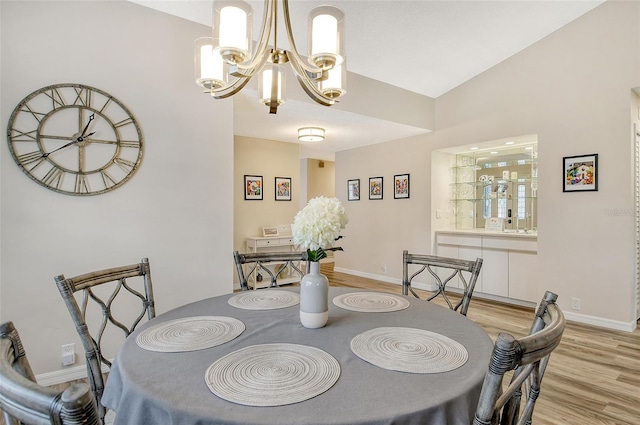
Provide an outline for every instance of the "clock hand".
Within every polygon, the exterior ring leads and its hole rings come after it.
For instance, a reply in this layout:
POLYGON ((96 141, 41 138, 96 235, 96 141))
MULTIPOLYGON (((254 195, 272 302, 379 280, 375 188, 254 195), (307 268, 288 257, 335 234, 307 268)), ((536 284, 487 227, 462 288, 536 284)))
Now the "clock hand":
POLYGON ((41 156, 44 158, 48 157, 49 155, 55 152, 77 143, 84 141, 85 139, 94 134, 95 134, 95 132, 91 132, 85 136, 80 136, 76 139, 54 150, 47 153, 45 153, 41 156))
POLYGON ((83 141, 89 137, 90 136, 96 133, 94 132, 92 132, 86 135, 87 136, 83 136, 77 137, 79 138, 75 141, 79 142, 83 141))
POLYGON ((95 117, 95 112, 89 116, 89 119, 87 123, 82 131, 81 135, 75 140, 73 140, 70 142, 50 152, 46 153, 43 154, 42 157, 45 158, 49 156, 51 154, 57 151, 65 148, 76 143, 84 141, 84 138, 92 135, 96 132, 93 132, 85 136, 85 134, 91 122, 95 117))
POLYGON ((84 137, 85 134, 92 120, 94 119, 95 113, 92 113, 89 117, 89 119, 81 134, 80 138, 84 137))

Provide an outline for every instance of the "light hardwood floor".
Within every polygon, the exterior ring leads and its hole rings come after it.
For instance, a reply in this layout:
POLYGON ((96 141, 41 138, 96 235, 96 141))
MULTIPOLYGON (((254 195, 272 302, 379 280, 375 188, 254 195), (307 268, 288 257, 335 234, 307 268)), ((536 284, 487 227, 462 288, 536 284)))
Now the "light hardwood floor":
MULTIPOLYGON (((553 353, 543 381, 541 395, 534 412, 534 425, 640 425, 640 328, 632 333, 615 331, 568 322, 561 344, 553 353)), ((508 332, 517 337, 527 335, 535 313, 530 309, 473 298, 467 316, 483 327, 493 339, 501 332, 508 332)), ((331 285, 401 293, 400 286, 335 272, 332 263, 322 264, 321 270, 329 279, 331 285)), ((59 385, 62 389, 71 383, 59 385)))

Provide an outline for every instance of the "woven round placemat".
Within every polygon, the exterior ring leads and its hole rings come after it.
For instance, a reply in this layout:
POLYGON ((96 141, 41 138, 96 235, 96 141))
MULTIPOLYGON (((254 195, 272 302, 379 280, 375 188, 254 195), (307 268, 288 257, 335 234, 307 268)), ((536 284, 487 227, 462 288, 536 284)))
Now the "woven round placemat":
POLYGON ((362 333, 353 338, 351 342, 351 351, 362 359, 376 366, 390 370, 413 373, 439 373, 453 370, 465 364, 468 358, 468 352, 464 346, 448 337, 432 332, 420 329, 397 327, 379 327, 362 333))
POLYGON ((330 389, 340 377, 340 366, 337 360, 329 354, 317 348, 301 345, 280 343, 249 346, 224 356, 211 365, 205 373, 205 381, 212 393, 225 400, 235 403, 251 406, 278 406, 296 403, 312 398, 330 389))
POLYGON ((299 294, 290 291, 282 290, 276 290, 262 289, 264 290, 247 291, 229 298, 228 302, 231 306, 242 309, 251 310, 263 310, 278 309, 298 305, 300 301, 299 294))
POLYGON ((372 292, 356 292, 338 295, 333 299, 333 303, 337 306, 344 309, 360 312, 389 312, 401 310, 408 308, 411 303, 406 299, 396 295, 386 293, 372 292))
POLYGON ((136 344, 145 350, 161 352, 181 352, 201 350, 223 344, 237 337, 246 329, 243 322, 235 318, 219 316, 197 316, 178 319, 157 324, 146 329, 139 334, 136 339, 136 344))

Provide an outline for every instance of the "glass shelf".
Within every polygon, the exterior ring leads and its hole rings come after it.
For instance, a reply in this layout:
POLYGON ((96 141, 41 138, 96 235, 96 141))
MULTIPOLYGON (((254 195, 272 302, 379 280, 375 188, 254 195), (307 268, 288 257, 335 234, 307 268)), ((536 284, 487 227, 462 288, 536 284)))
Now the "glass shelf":
POLYGON ((529 165, 537 163, 537 159, 533 159, 522 159, 502 161, 493 162, 489 163, 485 163, 479 166, 478 165, 478 169, 491 169, 498 168, 511 167, 523 165, 529 165))
POLYGON ((502 197, 501 199, 500 197, 485 199, 487 198, 471 198, 465 199, 461 198, 455 199, 450 199, 449 202, 456 203, 467 201, 472 202, 478 202, 488 200, 494 201, 497 200, 501 200, 503 199, 509 201, 516 201, 519 199, 532 200, 536 200, 537 198, 538 197, 527 196, 526 197, 514 198, 506 198, 502 197))
POLYGON ((495 180, 490 183, 480 181, 460 182, 449 183, 449 186, 469 185, 478 187, 479 186, 488 186, 494 184, 507 184, 514 183, 518 184, 519 183, 535 182, 539 179, 535 178, 531 178, 527 177, 528 178, 520 178, 513 180, 505 180, 501 179, 499 180, 495 180))
POLYGON ((537 159, 530 158, 528 159, 522 159, 499 161, 480 164, 472 164, 456 165, 449 167, 453 170, 457 170, 468 169, 478 171, 484 169, 490 169, 510 167, 525 165, 537 164, 537 159))

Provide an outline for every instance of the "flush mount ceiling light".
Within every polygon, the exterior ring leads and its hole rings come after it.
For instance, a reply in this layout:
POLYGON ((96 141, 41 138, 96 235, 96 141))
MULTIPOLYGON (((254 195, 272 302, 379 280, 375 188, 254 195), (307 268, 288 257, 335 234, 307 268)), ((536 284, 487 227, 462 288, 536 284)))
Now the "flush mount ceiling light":
POLYGON ((265 0, 261 31, 255 51, 252 51, 252 10, 250 5, 240 0, 214 1, 213 36, 198 38, 195 42, 195 61, 196 83, 217 99, 229 97, 239 92, 255 74, 260 74, 259 89, 259 101, 269 107, 269 112, 275 114, 278 106, 284 104, 284 70, 281 64, 290 63, 301 86, 314 101, 326 106, 331 106, 345 93, 346 69, 344 49, 344 14, 340 9, 330 6, 321 6, 311 10, 308 21, 308 57, 302 58, 297 51, 291 27, 288 0, 265 0), (277 41, 278 3, 282 4, 285 27, 291 50, 278 49, 277 41))
POLYGON ((298 140, 302 142, 319 142, 324 140, 325 136, 325 129, 318 127, 304 127, 299 129, 298 130, 298 140))

